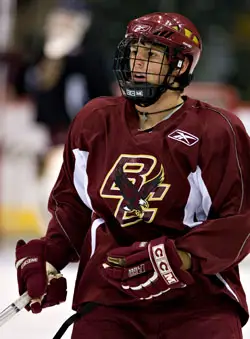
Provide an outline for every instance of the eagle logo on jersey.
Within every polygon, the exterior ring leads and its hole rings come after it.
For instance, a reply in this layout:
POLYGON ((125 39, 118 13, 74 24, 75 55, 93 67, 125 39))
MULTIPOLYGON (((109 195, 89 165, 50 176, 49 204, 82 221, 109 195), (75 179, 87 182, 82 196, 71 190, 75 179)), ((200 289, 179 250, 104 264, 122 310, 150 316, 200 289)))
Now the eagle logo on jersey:
POLYGON ((159 174, 147 182, 138 190, 134 184, 128 179, 126 175, 123 171, 122 166, 118 166, 116 170, 115 177, 115 182, 117 186, 120 190, 126 204, 123 208, 126 212, 132 212, 141 219, 143 218, 144 212, 145 209, 149 208, 148 200, 150 193, 154 192, 159 185, 164 182, 164 171, 162 165, 159 174))
POLYGON ((157 215, 159 204, 165 197, 171 185, 167 183, 163 165, 158 162, 157 158, 151 155, 141 154, 137 155, 133 154, 121 154, 116 160, 105 177, 102 185, 100 189, 100 195, 108 204, 110 209, 114 211, 114 215, 123 227, 131 226, 139 222, 143 221, 147 223, 152 223, 157 215))

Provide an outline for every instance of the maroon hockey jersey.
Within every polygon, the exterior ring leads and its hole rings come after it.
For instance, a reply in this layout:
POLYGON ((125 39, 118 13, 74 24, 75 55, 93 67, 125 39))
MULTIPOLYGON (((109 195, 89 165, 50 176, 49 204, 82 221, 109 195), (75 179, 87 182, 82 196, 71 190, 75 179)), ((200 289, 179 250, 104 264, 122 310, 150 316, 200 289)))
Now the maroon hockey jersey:
POLYGON ((135 241, 146 241, 165 235, 175 240, 177 248, 191 253, 193 260, 192 272, 196 283, 181 290, 173 290, 152 301, 156 303, 186 297, 195 293, 209 296, 223 294, 239 305, 243 325, 247 319, 247 308, 245 295, 240 282, 237 264, 249 253, 250 243, 250 147, 249 138, 240 120, 232 114, 199 101, 185 97, 185 104, 170 117, 164 120, 151 129, 144 131, 139 130, 139 120, 133 105, 123 97, 102 97, 91 101, 80 111, 71 126, 64 152, 64 161, 57 181, 51 193, 48 206, 52 216, 46 236, 48 247, 48 256, 56 268, 62 269, 71 261, 80 261, 76 284, 73 306, 74 310, 83 302, 94 301, 108 305, 121 305, 127 303, 145 305, 146 301, 135 301, 112 286, 101 277, 100 268, 109 250, 115 247, 131 244, 135 241))

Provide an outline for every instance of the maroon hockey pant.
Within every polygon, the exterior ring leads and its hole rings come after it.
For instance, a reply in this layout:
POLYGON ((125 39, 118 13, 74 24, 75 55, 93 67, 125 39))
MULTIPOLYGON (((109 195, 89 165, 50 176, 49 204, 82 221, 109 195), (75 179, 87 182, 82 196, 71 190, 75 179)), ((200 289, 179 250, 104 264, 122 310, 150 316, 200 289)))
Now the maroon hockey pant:
POLYGON ((241 324, 235 306, 230 302, 223 300, 217 300, 209 305, 205 303, 201 306, 194 303, 188 305, 174 304, 173 301, 169 305, 159 306, 153 305, 140 308, 126 307, 116 307, 98 306, 78 320, 74 325, 72 339, 81 339, 85 338, 98 339, 196 339, 242 339, 242 335, 241 324))

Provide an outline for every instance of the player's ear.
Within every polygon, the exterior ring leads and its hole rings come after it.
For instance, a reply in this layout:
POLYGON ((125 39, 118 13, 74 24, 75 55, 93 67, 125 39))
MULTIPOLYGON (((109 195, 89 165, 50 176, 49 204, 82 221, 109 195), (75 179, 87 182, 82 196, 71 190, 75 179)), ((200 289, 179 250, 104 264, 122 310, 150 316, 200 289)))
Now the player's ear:
POLYGON ((188 67, 190 62, 188 58, 186 56, 185 58, 180 72, 180 75, 186 72, 186 71, 188 67))
POLYGON ((180 71, 179 68, 176 68, 173 72, 173 74, 174 76, 181 75, 186 71, 189 65, 189 60, 186 56, 182 64, 181 69, 180 71))

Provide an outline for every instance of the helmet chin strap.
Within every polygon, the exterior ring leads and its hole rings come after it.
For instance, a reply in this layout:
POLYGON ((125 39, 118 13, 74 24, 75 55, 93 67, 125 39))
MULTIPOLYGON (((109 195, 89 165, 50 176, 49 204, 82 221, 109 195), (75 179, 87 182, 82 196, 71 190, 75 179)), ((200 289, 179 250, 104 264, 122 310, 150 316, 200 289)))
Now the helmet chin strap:
POLYGON ((142 112, 136 109, 137 113, 142 116, 142 117, 144 121, 144 122, 148 120, 148 116, 150 115, 166 112, 176 109, 180 106, 183 105, 183 102, 179 103, 179 104, 167 109, 159 110, 161 111, 149 112, 151 113, 147 112, 142 112))

